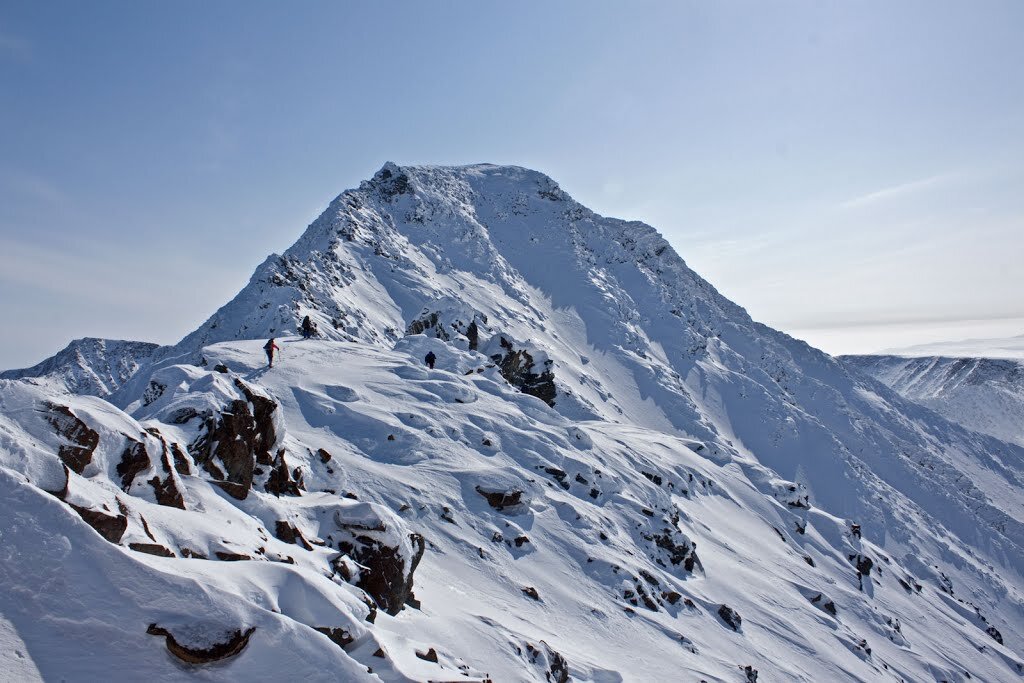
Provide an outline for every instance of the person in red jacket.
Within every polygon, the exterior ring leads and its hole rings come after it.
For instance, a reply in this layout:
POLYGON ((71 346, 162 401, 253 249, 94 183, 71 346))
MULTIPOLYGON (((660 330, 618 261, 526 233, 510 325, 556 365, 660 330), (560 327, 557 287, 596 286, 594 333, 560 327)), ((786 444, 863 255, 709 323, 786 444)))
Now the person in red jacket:
POLYGON ((270 338, 267 343, 263 347, 266 352, 268 360, 268 366, 272 368, 273 364, 274 350, 281 350, 276 344, 274 338, 270 338))

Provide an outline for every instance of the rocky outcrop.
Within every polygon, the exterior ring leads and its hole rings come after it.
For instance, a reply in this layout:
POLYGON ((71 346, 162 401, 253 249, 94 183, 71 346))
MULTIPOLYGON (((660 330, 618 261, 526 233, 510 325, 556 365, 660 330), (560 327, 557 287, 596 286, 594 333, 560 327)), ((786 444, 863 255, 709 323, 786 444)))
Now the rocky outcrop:
POLYGON ((718 615, 729 627, 738 632, 741 629, 742 619, 738 613, 727 605, 721 604, 717 612, 718 615))
POLYGON ((127 492, 130 488, 136 476, 150 467, 150 459, 144 443, 129 438, 116 469, 117 474, 121 477, 121 489, 127 492))
POLYGON ((66 406, 47 402, 44 406, 47 421, 66 442, 58 447, 58 455, 67 467, 78 474, 82 474, 86 466, 91 462, 93 454, 99 443, 99 433, 90 428, 66 406))
POLYGON ((522 497, 524 492, 518 489, 506 490, 489 490, 479 485, 475 487, 476 492, 486 499, 489 505, 493 508, 499 511, 503 511, 508 507, 514 507, 518 506, 523 502, 522 497))
POLYGON ((70 507, 78 513, 80 517, 94 529, 106 540, 112 543, 119 543, 128 526, 127 516, 123 514, 114 515, 103 511, 78 506, 68 503, 70 507))
MULTIPOLYGON (((234 383, 246 398, 231 401, 219 414, 208 415, 199 437, 188 447, 196 462, 217 480, 229 485, 221 487, 235 498, 245 499, 252 487, 257 464, 273 467, 277 459, 283 467, 283 454, 279 452, 276 458, 270 454, 277 442, 277 431, 274 416, 278 406, 270 397, 258 392, 237 377, 234 383)), ((283 491, 292 491, 291 478, 278 475, 274 485, 283 491)))
POLYGON ((256 627, 251 627, 244 631, 237 629, 233 631, 217 634, 218 639, 204 646, 199 645, 191 642, 184 644, 167 629, 154 624, 148 625, 147 634, 165 637, 165 643, 169 652, 180 660, 193 665, 203 665, 229 658, 238 655, 246 646, 256 627))
POLYGON ((535 396, 551 406, 554 405, 557 393, 553 370, 553 362, 543 354, 520 347, 503 334, 498 336, 498 346, 500 351, 490 354, 490 358, 498 367, 503 378, 524 393, 535 396))
POLYGON ((334 517, 339 532, 329 535, 328 539, 342 554, 334 563, 342 577, 354 583, 372 597, 378 607, 393 615, 398 613, 412 596, 413 574, 424 553, 425 543, 422 535, 404 532, 404 525, 397 517, 375 505, 367 503, 355 503, 336 510, 334 517), (354 575, 348 565, 343 562, 345 555, 359 566, 354 575))

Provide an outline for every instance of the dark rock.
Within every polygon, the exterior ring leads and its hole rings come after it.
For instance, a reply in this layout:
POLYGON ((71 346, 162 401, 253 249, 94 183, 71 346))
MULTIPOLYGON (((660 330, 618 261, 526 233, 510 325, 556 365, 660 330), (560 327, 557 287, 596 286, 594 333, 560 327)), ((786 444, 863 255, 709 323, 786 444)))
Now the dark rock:
POLYGON ((523 491, 516 489, 508 491, 489 491, 485 490, 479 486, 475 487, 476 492, 485 498, 490 506, 498 511, 502 511, 507 507, 513 507, 520 504, 523 491))
POLYGON ((681 594, 675 591, 671 591, 662 593, 662 599, 666 600, 670 605, 674 605, 682 598, 681 594))
POLYGON ((641 474, 650 480, 657 485, 661 486, 663 482, 661 476, 643 471, 641 471, 641 474))
POLYGON ((195 665, 206 664, 232 657, 240 653, 246 646, 256 627, 251 627, 245 631, 235 630, 226 641, 213 644, 207 648, 187 647, 179 643, 169 631, 155 624, 150 624, 146 632, 151 635, 164 636, 167 649, 180 660, 195 665))
POLYGON ((528 537, 524 535, 520 535, 514 539, 515 546, 518 548, 522 547, 525 543, 529 543, 530 541, 528 537))
POLYGON ((249 488, 241 484, 228 481, 212 481, 212 483, 216 485, 237 500, 244 500, 248 494, 249 488))
POLYGON ((213 369, 214 371, 222 374, 226 374, 230 371, 227 366, 223 364, 216 364, 213 369))
POLYGON ((144 443, 130 439, 116 468, 117 474, 121 476, 121 483, 123 491, 128 491, 136 475, 149 468, 150 464, 149 456, 144 443))
POLYGON ((186 547, 181 547, 181 553, 182 557, 187 558, 199 559, 203 560, 207 560, 208 556, 204 554, 186 547))
POLYGON ((299 469, 290 471, 285 460, 285 449, 281 448, 278 452, 274 460, 270 474, 264 488, 269 493, 279 496, 284 495, 299 496, 304 488, 303 478, 299 469))
POLYGON ((69 442, 58 447, 58 455, 65 465, 77 474, 82 474, 84 469, 91 461, 94 452, 99 442, 99 433, 90 428, 66 406, 46 402, 45 407, 49 412, 46 417, 47 422, 54 428, 57 433, 69 442))
POLYGON ((524 393, 538 397, 550 406, 554 405, 557 392, 552 369, 552 361, 548 360, 544 363, 544 367, 535 367, 534 356, 524 349, 516 349, 513 343, 502 335, 499 342, 504 353, 491 355, 491 359, 496 363, 503 378, 524 393))
POLYGON ((378 648, 373 654, 374 657, 382 658, 386 658, 386 654, 383 648, 378 648))
POLYGON ((163 557, 175 557, 174 553, 169 549, 162 545, 154 543, 129 543, 129 548, 135 551, 163 557))
POLYGON ((439 662, 438 661, 438 656, 435 648, 429 648, 425 653, 415 650, 415 655, 419 658, 423 660, 435 663, 439 662))
POLYGON ((327 636, 330 640, 343 649, 355 641, 350 632, 342 628, 326 627, 314 627, 315 630, 327 636))
POLYGON ((718 616, 733 630, 738 632, 741 628, 742 620, 738 612, 724 604, 719 607, 717 612, 718 616))
POLYGON ((744 674, 745 678, 745 683, 757 683, 758 677, 758 671, 748 664, 744 666, 740 666, 740 668, 744 674))
POLYGON ((112 515, 96 510, 77 506, 69 503, 70 507, 76 511, 82 519, 101 535, 105 539, 112 543, 119 543, 128 526, 127 515, 112 515))
POLYGON ((257 393, 237 376, 234 382, 247 400, 234 400, 217 416, 208 416, 202 433, 189 447, 194 459, 206 469, 215 479, 224 480, 237 486, 229 488, 221 486, 236 499, 244 499, 252 487, 255 464, 272 465, 275 460, 270 451, 277 439, 273 416, 278 405, 272 400, 257 393), (214 463, 216 459, 224 468, 224 472, 214 463))
POLYGON ((521 591, 526 595, 536 601, 540 601, 540 597, 538 591, 532 586, 522 587, 521 591))
POLYGON ((375 600, 378 606, 391 615, 397 614, 405 604, 412 593, 414 572, 425 550, 425 542, 420 534, 410 534, 409 538, 412 542, 415 550, 411 562, 411 566, 407 567, 399 548, 390 547, 367 535, 355 535, 351 542, 347 541, 339 544, 339 549, 365 568, 361 573, 357 586, 361 588, 375 600))
POLYGON ((252 560, 251 556, 245 554, 219 551, 215 551, 215 555, 222 561, 237 561, 252 560))
POLYGON ((286 521, 280 520, 275 521, 275 535, 278 539, 288 543, 298 545, 309 551, 313 549, 300 530, 296 527, 286 521))
POLYGON ((331 453, 320 447, 317 451, 317 455, 318 455, 322 463, 326 464, 328 462, 332 459, 331 453))
POLYGON ((1000 632, 993 626, 989 626, 985 632, 998 643, 1002 645, 1003 643, 1003 638, 1000 632))
POLYGON ((178 508, 183 510, 186 509, 182 495, 178 489, 173 476, 168 476, 163 480, 155 476, 147 482, 153 487, 156 500, 161 505, 178 508))

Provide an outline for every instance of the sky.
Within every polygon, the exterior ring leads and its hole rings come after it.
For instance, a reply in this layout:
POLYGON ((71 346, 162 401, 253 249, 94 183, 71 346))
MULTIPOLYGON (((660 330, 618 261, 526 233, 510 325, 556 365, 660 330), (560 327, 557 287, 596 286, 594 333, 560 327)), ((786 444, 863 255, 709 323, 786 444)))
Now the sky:
POLYGON ((269 253, 284 251, 335 195, 369 177, 386 162, 448 164, 484 162, 522 165, 545 172, 582 203, 603 214, 648 222, 660 230, 694 269, 758 319, 834 353, 867 352, 911 343, 1024 334, 1024 40, 1024 2, 912 1, 538 2, 138 2, 0 2, 0 368, 31 365, 84 335, 175 343, 234 295, 269 253))

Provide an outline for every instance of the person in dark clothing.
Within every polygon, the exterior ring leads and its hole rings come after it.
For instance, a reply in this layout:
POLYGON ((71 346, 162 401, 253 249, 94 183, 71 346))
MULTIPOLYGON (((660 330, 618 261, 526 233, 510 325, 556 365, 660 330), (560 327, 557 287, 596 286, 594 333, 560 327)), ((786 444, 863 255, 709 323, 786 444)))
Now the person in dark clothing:
POLYGON ((436 360, 436 356, 431 350, 424 358, 425 362, 430 369, 434 369, 435 364, 436 360))
POLYGON ((315 336, 317 332, 315 323, 313 323, 307 314, 302 322, 301 327, 301 334, 304 339, 308 339, 315 336))
POLYGON ((263 347, 267 355, 268 361, 268 366, 272 368, 273 364, 274 350, 281 350, 276 344, 274 338, 270 338, 267 343, 263 347))

